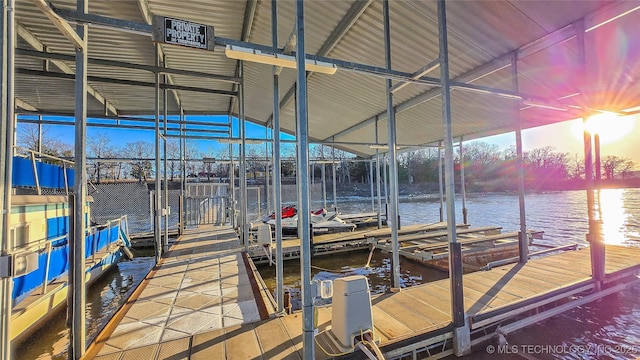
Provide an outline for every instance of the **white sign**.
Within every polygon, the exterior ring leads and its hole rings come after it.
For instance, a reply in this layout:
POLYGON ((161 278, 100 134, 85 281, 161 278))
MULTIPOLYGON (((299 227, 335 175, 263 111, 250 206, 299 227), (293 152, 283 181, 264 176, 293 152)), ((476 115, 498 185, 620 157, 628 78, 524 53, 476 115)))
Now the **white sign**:
POLYGON ((195 23, 183 20, 166 17, 154 16, 154 27, 153 37, 154 41, 159 42, 184 46, 207 50, 213 50, 214 46, 214 40, 213 27, 202 24, 195 23))

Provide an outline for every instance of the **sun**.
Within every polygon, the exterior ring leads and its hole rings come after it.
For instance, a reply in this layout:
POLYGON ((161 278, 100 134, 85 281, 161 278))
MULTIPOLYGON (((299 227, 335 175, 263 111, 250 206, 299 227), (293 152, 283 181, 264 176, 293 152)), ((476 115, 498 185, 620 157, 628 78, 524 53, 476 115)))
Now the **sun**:
POLYGON ((585 127, 590 133, 599 135, 601 144, 607 144, 615 142, 622 139, 634 129, 635 123, 632 117, 621 117, 614 113, 602 112, 588 118, 588 119, 585 125, 581 119, 575 120, 571 130, 578 140, 583 138, 583 131, 585 127))

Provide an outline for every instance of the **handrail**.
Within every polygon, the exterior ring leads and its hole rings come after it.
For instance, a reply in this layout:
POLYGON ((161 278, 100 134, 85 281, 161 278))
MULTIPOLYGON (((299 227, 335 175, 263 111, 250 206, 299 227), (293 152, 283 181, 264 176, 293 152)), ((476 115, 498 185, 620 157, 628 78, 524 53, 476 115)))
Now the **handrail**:
POLYGON ((66 159, 57 157, 49 154, 44 153, 34 150, 22 147, 16 146, 14 146, 14 149, 17 150, 27 152, 32 154, 37 155, 41 158, 46 158, 68 164, 72 165, 76 164, 74 162, 66 159))
MULTIPOLYGON (((51 254, 53 247, 53 242, 58 241, 64 239, 68 237, 68 232, 67 234, 55 237, 51 239, 46 239, 45 247, 45 251, 47 251, 47 259, 45 265, 44 277, 43 280, 41 293, 45 294, 47 289, 50 265, 51 254)), ((128 236, 128 219, 126 214, 120 217, 106 222, 108 230, 107 236, 110 238, 112 226, 111 228, 111 223, 117 223, 118 227, 120 228, 124 225, 127 232, 126 233, 128 236)), ((92 242, 92 260, 95 261, 95 255, 97 251, 97 246, 98 238, 95 238, 92 242)), ((99 225, 89 227, 90 231, 89 234, 93 233, 99 225)), ((39 244, 42 240, 38 240, 39 244)))

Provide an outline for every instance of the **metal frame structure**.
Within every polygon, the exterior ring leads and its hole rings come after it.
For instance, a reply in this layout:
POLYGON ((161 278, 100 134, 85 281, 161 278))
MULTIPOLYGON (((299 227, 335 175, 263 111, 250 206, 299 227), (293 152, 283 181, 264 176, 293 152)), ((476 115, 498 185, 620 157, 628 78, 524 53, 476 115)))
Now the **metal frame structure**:
MULTIPOLYGON (((449 229, 454 344, 455 354, 467 353, 468 324, 464 315, 460 245, 456 242, 454 197, 453 137, 460 137, 460 157, 463 140, 515 130, 519 164, 523 164, 521 130, 587 115, 603 109, 582 93, 580 102, 572 96, 541 96, 548 89, 518 71, 518 63, 552 47, 559 47, 575 37, 580 68, 579 75, 588 78, 586 34, 639 10, 632 2, 619 1, 602 7, 585 2, 575 18, 573 4, 565 23, 549 25, 539 37, 525 36, 521 39, 505 39, 504 50, 483 52, 482 47, 468 40, 480 55, 465 65, 452 61, 450 71, 445 0, 436 0, 436 10, 430 4, 429 30, 438 30, 437 57, 412 72, 402 58, 416 58, 402 49, 423 44, 418 36, 408 39, 391 38, 391 27, 399 25, 398 19, 390 19, 390 1, 359 0, 341 4, 328 17, 336 26, 314 31, 323 41, 305 35, 304 0, 296 0, 295 11, 286 7, 278 12, 275 0, 271 0, 271 45, 262 45, 263 34, 252 29, 262 27, 263 13, 256 0, 245 1, 244 6, 222 5, 224 12, 244 15, 240 30, 220 24, 222 36, 214 36, 217 52, 229 45, 244 47, 270 54, 295 55, 297 67, 295 78, 276 65, 268 81, 260 81, 259 65, 226 59, 222 56, 194 55, 193 64, 208 65, 205 70, 186 69, 177 59, 190 52, 150 42, 152 16, 167 0, 138 0, 136 20, 122 20, 123 15, 108 5, 96 4, 96 13, 88 13, 87 0, 77 0, 75 10, 58 7, 42 0, 2 0, 2 118, 0 144, 6 166, 0 170, 0 178, 4 180, 0 201, 3 205, 1 257, 11 252, 7 234, 11 199, 11 164, 16 111, 26 114, 58 114, 74 116, 75 140, 74 239, 82 239, 86 225, 81 211, 86 195, 86 127, 96 125, 87 120, 87 115, 115 119, 109 126, 154 131, 156 176, 155 217, 157 260, 167 248, 167 233, 160 232, 163 211, 167 211, 166 139, 178 136, 182 154, 186 149, 186 139, 233 138, 232 119, 237 115, 239 126, 240 204, 239 223, 232 211, 232 223, 238 228, 242 242, 247 248, 246 159, 246 120, 273 126, 273 193, 277 230, 280 226, 280 132, 296 133, 298 172, 298 193, 301 209, 304 358, 313 358, 313 306, 311 301, 309 211, 309 143, 326 144, 364 156, 375 156, 378 202, 381 208, 381 180, 383 176, 392 230, 393 289, 399 290, 397 146, 400 139, 409 148, 445 142, 444 181, 440 193, 446 187, 446 219, 449 229), (384 82, 384 106, 357 107, 357 115, 350 114, 342 125, 318 129, 316 117, 327 114, 309 105, 307 92, 330 89, 330 81, 304 69, 306 59, 334 64, 344 74, 335 83, 346 84, 344 79, 366 80, 362 89, 372 83, 380 94, 384 82), (473 128, 468 114, 453 116, 451 107, 459 104, 473 96, 492 96, 506 103, 509 119, 473 128), (383 22, 384 67, 349 60, 349 47, 354 48, 367 25, 360 19, 372 17, 383 22), (92 49, 86 37, 90 26, 100 39, 109 31, 124 32, 146 48, 140 50, 143 61, 106 58, 103 48, 92 49), (75 104, 35 101, 23 87, 15 90, 16 77, 23 79, 37 78, 67 91, 74 80, 75 104), (440 96, 442 116, 419 125, 428 136, 410 138, 404 128, 417 117, 411 109, 432 104, 440 96), (135 107, 118 95, 118 90, 124 88, 155 88, 135 107), (229 124, 192 122, 185 120, 185 114, 228 114, 229 124), (387 145, 389 168, 380 166, 380 152, 369 149, 366 138, 387 145), (273 101, 244 108, 256 99, 255 91, 273 88, 273 101), (294 26, 284 45, 278 42, 278 28, 294 26), (15 23, 15 1, 27 16, 15 23), (39 25, 53 34, 46 41, 39 38, 39 25), (388 130, 386 139, 378 133, 378 125, 385 120, 388 130), (511 89, 501 89, 497 84, 510 77, 511 89), (162 126, 160 120, 160 90, 164 90, 162 126), (154 120, 130 117, 137 114, 155 114, 154 120), (31 48, 16 48, 15 36, 31 48), (117 74, 106 76, 106 69, 118 68, 117 74), (426 76, 439 68, 440 78, 426 76), (181 115, 178 121, 169 120, 169 115, 181 115), (205 125, 205 129, 190 128, 186 125, 205 125), (288 89, 281 98, 280 85, 288 89), (161 158, 165 165, 161 180, 161 158), (162 184, 166 203, 162 204, 162 184), (239 32, 239 39, 228 37, 239 32), (132 120, 136 125, 119 123, 132 120), (161 140, 165 146, 161 157, 161 140)), ((83 241, 75 241, 73 268, 73 321, 72 358, 80 358, 84 350, 84 322, 83 241)), ((602 279, 604 248, 594 212, 592 176, 587 176, 589 221, 594 279, 602 279)), ((523 175, 520 171, 520 261, 527 261, 523 175)), ((278 309, 282 311, 282 238, 276 230, 277 290, 278 309)), ((2 311, 0 326, 0 360, 8 359, 10 347, 6 339, 10 312, 2 311)), ((0 284, 0 309, 10 309, 11 279, 3 278, 0 284)), ((591 136, 585 133, 585 169, 592 173, 591 136)), ((229 144, 231 185, 235 187, 233 144, 229 144)), ((630 114, 629 101, 611 105, 620 114, 630 114)), ((313 10, 331 11, 319 2, 307 5, 313 10)), ((455 47, 464 42, 458 30, 451 40, 455 47)), ((40 119, 20 121, 42 124, 63 124, 40 119)), ((397 11, 420 5, 399 3, 397 11)), ((182 189, 184 195, 185 159, 182 159, 182 189)), ((500 30, 484 28, 488 35, 500 30)), ((370 175, 373 179, 373 163, 370 159, 370 175)), ((466 207, 463 201, 463 216, 466 223, 466 207)), ((464 172, 461 173, 464 200, 464 172)), ((323 198, 326 204, 326 189, 323 185, 323 198)), ((588 93, 587 83, 579 86, 588 93)), ((631 90, 628 98, 638 98, 631 90)), ((331 165, 335 184, 335 164, 331 165)), ((419 14, 428 11, 419 6, 419 14)))

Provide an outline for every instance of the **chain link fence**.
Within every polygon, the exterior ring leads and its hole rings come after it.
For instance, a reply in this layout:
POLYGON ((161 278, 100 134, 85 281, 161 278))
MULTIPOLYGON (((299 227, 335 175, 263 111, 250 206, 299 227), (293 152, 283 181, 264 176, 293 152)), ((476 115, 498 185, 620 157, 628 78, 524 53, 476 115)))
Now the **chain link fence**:
MULTIPOLYGON (((88 195, 92 196, 94 201, 91 205, 91 213, 92 221, 96 223, 101 223, 127 214, 129 223, 129 230, 132 235, 149 232, 153 231, 153 211, 154 191, 150 191, 146 182, 118 182, 116 183, 105 183, 95 184, 88 189, 88 195)), ((168 222, 168 228, 177 228, 179 221, 179 208, 180 190, 168 190, 168 196, 170 211, 168 222)), ((161 206, 164 206, 164 198, 161 198, 161 206)), ((163 219, 161 228, 165 227, 163 219)), ((163 190, 160 196, 164 196, 163 190)))

